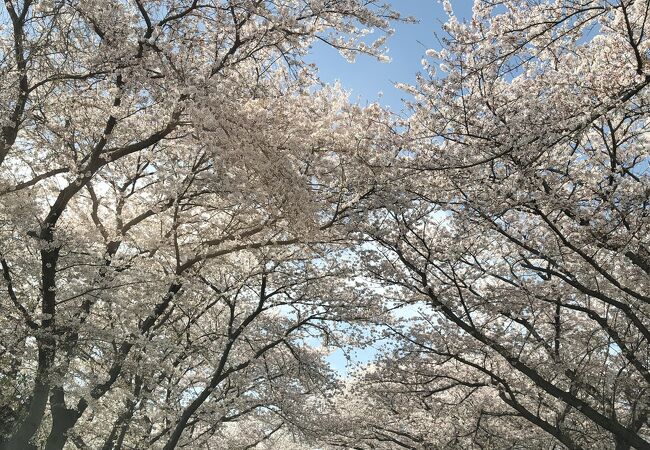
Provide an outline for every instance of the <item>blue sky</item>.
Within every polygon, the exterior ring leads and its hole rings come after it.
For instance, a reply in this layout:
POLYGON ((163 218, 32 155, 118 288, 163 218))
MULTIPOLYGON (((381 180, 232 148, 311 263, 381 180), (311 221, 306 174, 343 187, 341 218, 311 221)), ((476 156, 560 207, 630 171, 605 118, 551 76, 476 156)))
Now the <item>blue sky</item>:
MULTIPOLYGON (((328 83, 339 81, 346 90, 351 91, 351 100, 360 100, 362 104, 377 101, 399 113, 402 109, 401 99, 407 95, 393 87, 395 82, 414 83, 416 73, 421 70, 420 62, 428 48, 439 48, 434 32, 442 36, 441 26, 447 19, 439 0, 388 0, 403 16, 413 16, 419 21, 415 24, 394 24, 395 33, 387 43, 389 50, 388 55, 392 61, 388 63, 382 63, 366 56, 360 56, 354 64, 349 63, 333 49, 321 44, 316 44, 309 60, 319 65, 321 78, 328 83), (378 99, 378 92, 383 92, 383 96, 378 99)), ((454 11, 459 17, 468 16, 471 12, 471 0, 452 0, 454 11)))
MULTIPOLYGON (((407 94, 395 88, 394 82, 414 83, 416 74, 421 68, 421 60, 428 48, 440 48, 435 35, 442 36, 441 25, 448 19, 439 0, 386 0, 405 17, 412 16, 419 22, 414 24, 404 23, 394 24, 395 33, 386 44, 389 49, 388 55, 392 60, 387 63, 382 63, 373 58, 361 56, 352 64, 348 62, 335 50, 321 43, 315 44, 308 61, 317 63, 321 80, 329 83, 340 82, 344 89, 351 91, 351 100, 357 100, 363 104, 377 101, 396 112, 403 111, 402 98, 407 98, 407 94), (380 99, 379 92, 383 93, 380 99)), ((345 376, 349 368, 343 353, 339 350, 330 355, 327 360, 338 373, 345 376)), ((472 0, 451 0, 454 11, 458 17, 468 17, 471 13, 472 0)), ((352 356, 354 362, 369 362, 377 352, 374 348, 357 349, 352 356)))

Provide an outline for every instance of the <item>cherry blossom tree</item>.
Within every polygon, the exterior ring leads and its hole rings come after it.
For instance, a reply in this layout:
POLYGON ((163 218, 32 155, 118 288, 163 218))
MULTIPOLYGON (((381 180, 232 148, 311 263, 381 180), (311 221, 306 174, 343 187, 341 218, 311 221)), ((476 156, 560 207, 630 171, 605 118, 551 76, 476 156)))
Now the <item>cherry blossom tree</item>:
POLYGON ((134 0, 88 1, 66 0, 6 0, 0 23, 0 103, 2 107, 0 146, 0 258, 3 278, 0 359, 2 448, 147 448, 204 447, 230 441, 235 448, 248 448, 272 438, 281 429, 294 427, 307 414, 309 403, 328 397, 334 381, 318 343, 335 341, 337 326, 365 304, 343 288, 349 275, 337 257, 355 224, 350 214, 374 187, 369 181, 382 152, 370 144, 379 136, 392 137, 383 111, 373 105, 364 109, 350 104, 337 88, 318 88, 314 70, 300 61, 314 40, 324 41, 350 58, 359 52, 381 57, 388 21, 399 17, 381 2, 362 0, 134 0), (383 34, 369 44, 367 33, 374 27, 383 34))
POLYGON ((395 308, 402 306, 413 318, 383 320, 389 337, 401 343, 392 354, 379 355, 376 385, 367 377, 358 382, 368 390, 387 389, 373 399, 384 418, 370 417, 366 431, 385 423, 394 428, 374 431, 374 440, 396 440, 387 448, 435 448, 439 442, 498 449, 523 440, 510 435, 513 429, 534 437, 521 447, 541 448, 549 438, 567 448, 650 448, 649 410, 650 244, 650 181, 648 145, 648 86, 650 82, 648 23, 650 3, 639 0, 596 0, 498 1, 476 0, 471 19, 455 18, 451 2, 444 2, 449 15, 441 50, 429 50, 417 86, 404 87, 415 96, 407 127, 411 141, 402 152, 402 163, 393 176, 399 181, 377 201, 383 206, 368 215, 367 233, 377 245, 367 251, 368 270, 372 276, 401 293, 391 295, 395 308), (457 404, 459 418, 440 441, 435 432, 411 424, 412 417, 428 417, 429 423, 451 423, 439 416, 451 410, 457 404))
POLYGON ((377 364, 367 367, 350 381, 348 391, 335 397, 335 413, 331 415, 333 423, 328 427, 331 432, 321 438, 330 448, 431 450, 439 448, 512 448, 533 449, 557 447, 555 439, 542 430, 534 427, 499 398, 499 392, 489 381, 482 378, 479 373, 456 361, 437 359, 434 353, 402 348, 395 352, 387 352, 377 364))
POLYGON ((339 88, 319 85, 314 68, 301 62, 313 41, 323 41, 351 59, 361 52, 381 58, 388 21, 399 17, 388 7, 374 0, 20 0, 6 0, 0 23, 0 129, 0 253, 3 315, 0 319, 0 449, 123 448, 441 448, 650 448, 650 317, 650 158, 648 153, 649 3, 644 0, 475 0, 472 18, 458 19, 449 0, 443 2, 449 17, 440 49, 428 51, 416 86, 404 86, 413 96, 411 117, 396 128, 381 107, 351 105, 339 88), (379 344, 376 360, 341 382, 324 360, 329 347, 360 347, 365 341, 379 344), (383 32, 374 43, 367 37, 373 27, 383 32))

